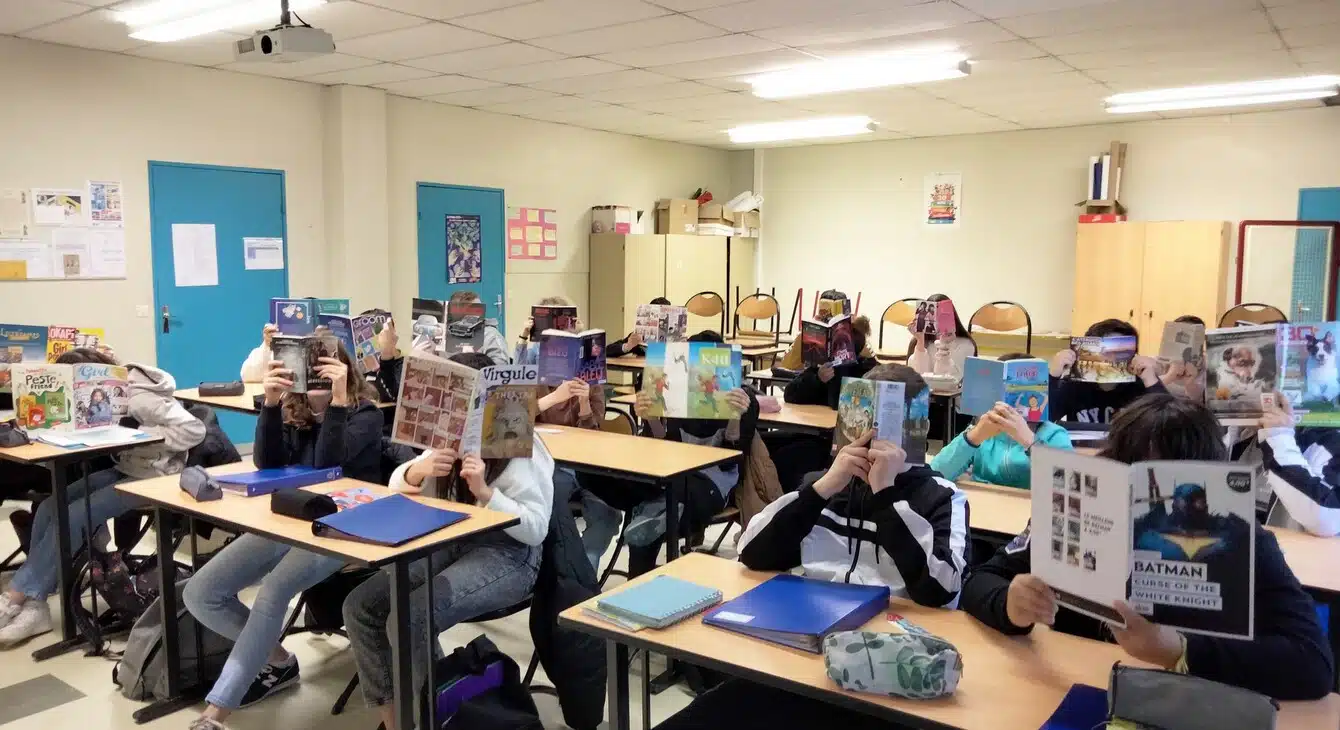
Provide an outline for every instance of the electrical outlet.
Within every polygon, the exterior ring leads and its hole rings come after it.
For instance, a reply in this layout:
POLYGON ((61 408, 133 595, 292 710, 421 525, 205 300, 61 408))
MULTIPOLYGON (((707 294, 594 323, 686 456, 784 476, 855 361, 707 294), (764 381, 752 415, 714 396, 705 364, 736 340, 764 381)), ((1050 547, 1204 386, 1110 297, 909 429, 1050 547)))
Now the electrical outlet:
POLYGON ((136 305, 135 310, 136 317, 141 318, 147 318, 151 316, 151 307, 148 305, 136 305))

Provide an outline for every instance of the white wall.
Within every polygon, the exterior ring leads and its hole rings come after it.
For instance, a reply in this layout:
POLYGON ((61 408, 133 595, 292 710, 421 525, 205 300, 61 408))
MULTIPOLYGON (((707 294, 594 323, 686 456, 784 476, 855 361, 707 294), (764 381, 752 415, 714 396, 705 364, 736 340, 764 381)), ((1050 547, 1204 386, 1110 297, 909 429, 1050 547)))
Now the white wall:
POLYGON ((1216 219, 1296 219, 1299 187, 1340 186, 1340 108, 1306 110, 922 139, 761 150, 765 218, 761 285, 788 292, 803 286, 807 293, 831 287, 863 293, 862 311, 876 321, 885 306, 896 299, 944 292, 969 313, 983 302, 1000 299, 1019 301, 1030 310, 1038 331, 1070 329, 1077 202, 1084 197, 1084 176, 1089 155, 1102 152, 1113 139, 1130 143, 1121 194, 1133 220, 1216 219), (918 217, 924 175, 935 171, 963 173, 962 224, 954 230, 924 226, 918 217))

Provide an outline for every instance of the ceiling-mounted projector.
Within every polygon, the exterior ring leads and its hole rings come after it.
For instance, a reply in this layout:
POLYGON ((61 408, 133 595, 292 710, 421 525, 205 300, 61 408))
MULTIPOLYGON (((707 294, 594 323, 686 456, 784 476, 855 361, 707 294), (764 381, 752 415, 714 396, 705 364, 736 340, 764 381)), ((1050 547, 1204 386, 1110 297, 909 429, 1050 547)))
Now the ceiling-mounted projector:
POLYGON ((268 30, 258 31, 249 37, 234 42, 234 57, 238 61, 294 62, 334 53, 335 44, 330 33, 310 26, 281 25, 268 30))

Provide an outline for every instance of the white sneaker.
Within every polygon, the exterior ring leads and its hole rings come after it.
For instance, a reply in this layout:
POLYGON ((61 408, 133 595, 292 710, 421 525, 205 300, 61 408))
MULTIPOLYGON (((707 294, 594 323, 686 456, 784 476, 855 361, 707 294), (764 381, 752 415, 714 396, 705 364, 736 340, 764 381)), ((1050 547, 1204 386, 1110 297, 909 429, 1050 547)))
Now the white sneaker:
POLYGON ((6 626, 18 615, 22 608, 22 604, 15 604, 9 599, 7 593, 0 593, 0 630, 6 626))
POLYGON ((15 645, 28 639, 51 631, 53 627, 51 611, 46 601, 30 599, 24 603, 18 613, 4 628, 0 629, 0 647, 7 647, 15 645))

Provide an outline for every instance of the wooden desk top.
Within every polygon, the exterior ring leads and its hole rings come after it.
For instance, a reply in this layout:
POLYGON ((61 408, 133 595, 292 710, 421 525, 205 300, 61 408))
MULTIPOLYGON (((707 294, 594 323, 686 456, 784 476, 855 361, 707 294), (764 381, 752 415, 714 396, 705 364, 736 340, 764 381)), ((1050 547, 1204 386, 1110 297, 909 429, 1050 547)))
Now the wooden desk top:
MULTIPOLYGON (((774 413, 760 412, 758 419, 760 423, 781 426, 793 426, 808 430, 824 430, 831 431, 836 425, 836 411, 821 405, 793 405, 779 399, 783 410, 774 413)), ((636 394, 618 396, 610 400, 611 404, 632 405, 636 403, 636 394)))
MULTIPOLYGON (((198 387, 174 391, 173 396, 179 400, 206 405, 216 409, 247 414, 259 414, 259 409, 255 403, 255 398, 263 395, 263 386, 258 383, 244 383, 244 394, 236 396, 200 396, 198 387)), ((394 402, 378 402, 377 406, 384 409, 396 407, 394 402)))
POLYGON ((1031 492, 1023 489, 993 485, 961 478, 956 484, 967 494, 970 507, 970 528, 975 532, 982 532, 1001 537, 1012 537, 1023 531, 1031 518, 1031 492))
MULTIPOLYGON (((895 719, 917 718, 968 730, 1036 730, 1049 718, 1073 683, 1106 688, 1111 667, 1117 661, 1138 666, 1118 646, 1062 634, 1039 626, 1027 637, 1008 637, 988 628, 961 611, 928 608, 897 599, 890 607, 921 627, 954 643, 964 657, 965 671, 954 696, 932 700, 910 700, 842 691, 827 677, 822 657, 702 624, 702 617, 693 617, 667 629, 629 633, 583 614, 579 604, 561 613, 560 622, 580 630, 637 647, 649 648, 761 681, 895 719)), ((689 554, 627 584, 634 586, 662 573, 720 589, 728 601, 772 576, 747 570, 738 563, 701 554, 689 554)), ((1316 730, 1340 725, 1340 696, 1333 694, 1321 701, 1305 703, 1282 703, 1277 724, 1278 730, 1316 730)), ((865 626, 868 631, 887 631, 890 625, 882 613, 865 626)))
POLYGON ((555 460, 562 465, 611 472, 628 477, 658 480, 669 478, 740 458, 740 452, 728 449, 570 427, 538 424, 536 431, 555 460))
POLYGON ((1328 538, 1316 536, 1305 532, 1281 527, 1269 526, 1265 528, 1274 534, 1290 568, 1306 588, 1340 595, 1340 572, 1335 567, 1340 564, 1340 538, 1328 538))
MULTIPOLYGON (((199 502, 180 489, 178 475, 118 483, 116 489, 179 513, 191 515, 219 524, 355 563, 376 567, 410 556, 421 556, 450 541, 515 525, 520 520, 512 514, 432 498, 405 495, 427 505, 469 514, 469 518, 444 529, 397 547, 388 547, 313 536, 310 522, 275 514, 269 510, 271 501, 268 496, 246 497, 226 492, 221 500, 199 502)), ((346 478, 305 488, 309 491, 320 493, 363 487, 380 494, 390 493, 386 486, 346 478)), ((210 474, 242 473, 256 470, 253 464, 243 462, 209 469, 210 474)))
POLYGON ((754 370, 744 374, 744 378, 765 381, 773 381, 779 383, 784 383, 794 379, 795 376, 791 374, 780 374, 774 375, 773 371, 770 367, 769 369, 754 370))
POLYGON ((764 346, 742 347, 741 351, 742 357, 747 359, 763 357, 781 354, 785 353, 789 348, 786 346, 776 346, 769 344, 764 346))
POLYGON ((115 453, 126 449, 161 443, 165 440, 160 436, 150 436, 130 442, 79 448, 66 448, 40 442, 36 440, 36 436, 30 436, 32 443, 18 447, 0 448, 0 460, 34 465, 69 459, 81 459, 99 455, 115 453))
POLYGON ((646 358, 632 355, 626 355, 620 357, 607 359, 607 369, 618 371, 641 371, 645 368, 646 362, 646 358))

